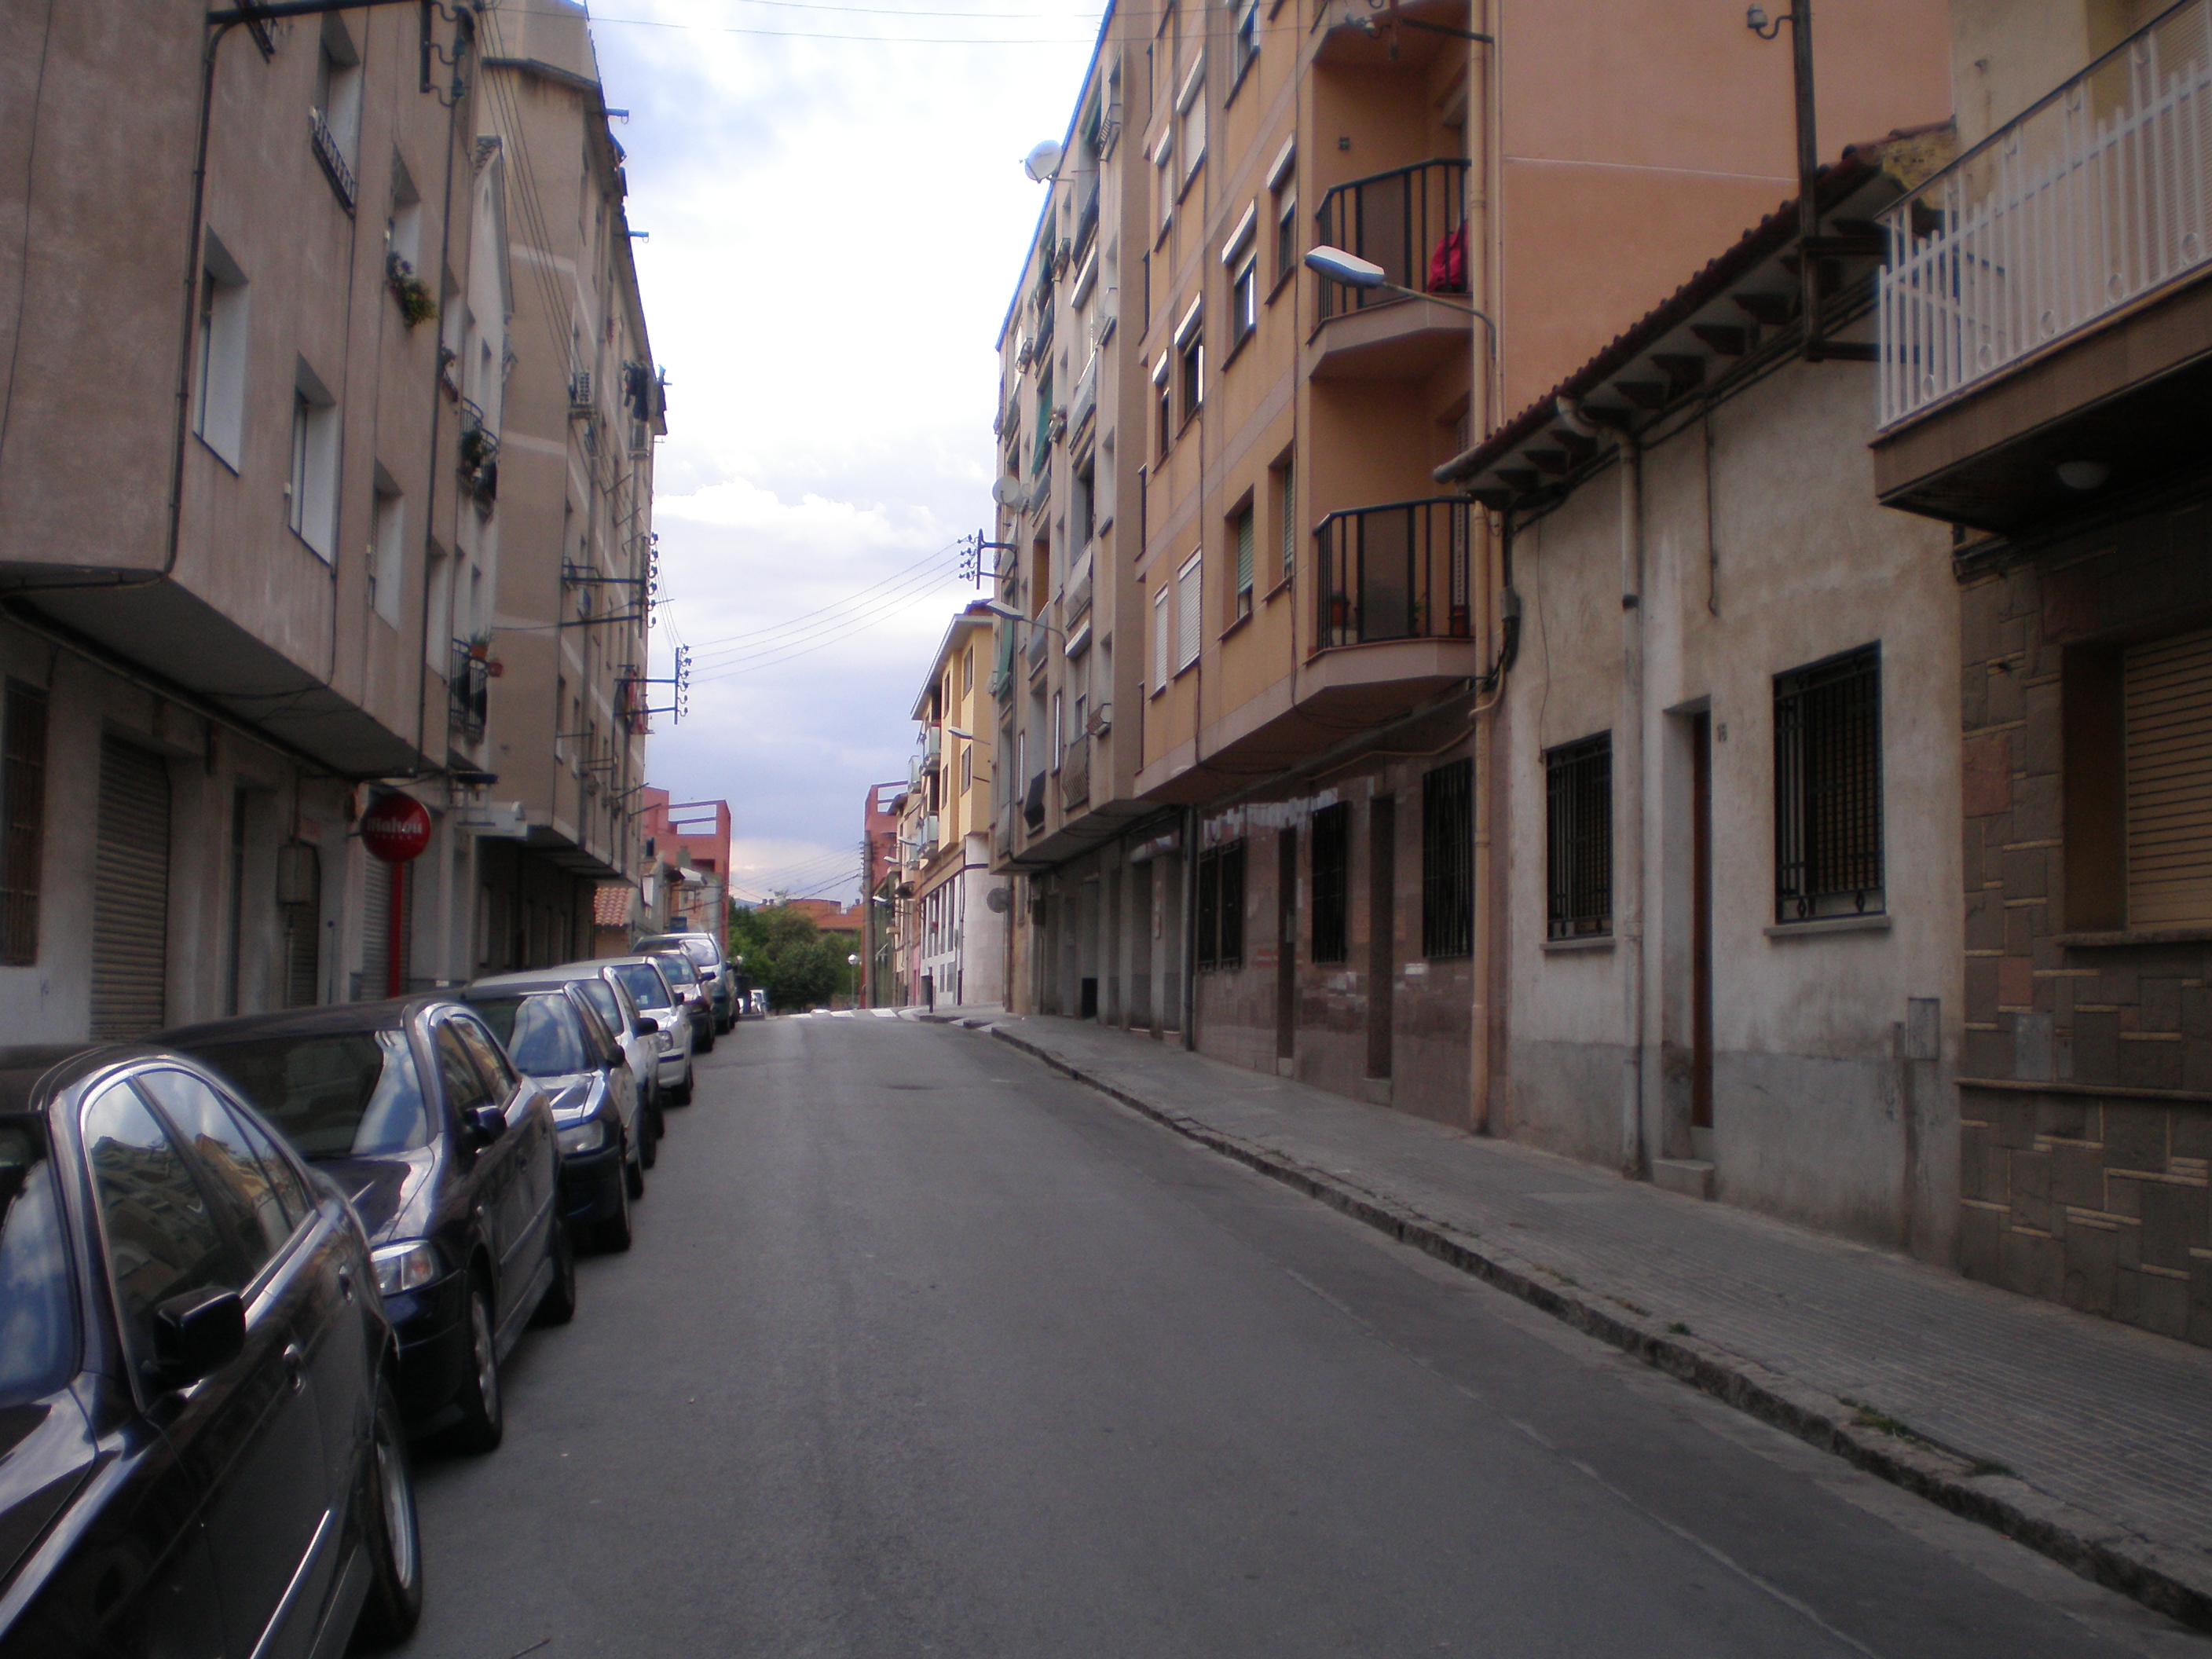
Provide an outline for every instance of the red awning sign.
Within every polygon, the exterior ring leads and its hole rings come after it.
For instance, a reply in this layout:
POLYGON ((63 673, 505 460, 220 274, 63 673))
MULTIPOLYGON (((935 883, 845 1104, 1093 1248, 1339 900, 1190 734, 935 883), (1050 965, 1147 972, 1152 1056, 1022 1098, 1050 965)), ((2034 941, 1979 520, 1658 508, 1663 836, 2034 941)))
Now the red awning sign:
POLYGON ((404 793, 391 793, 380 797, 362 817, 362 835, 368 851, 380 860, 395 865, 410 861, 427 849, 432 833, 432 819, 422 804, 404 793))

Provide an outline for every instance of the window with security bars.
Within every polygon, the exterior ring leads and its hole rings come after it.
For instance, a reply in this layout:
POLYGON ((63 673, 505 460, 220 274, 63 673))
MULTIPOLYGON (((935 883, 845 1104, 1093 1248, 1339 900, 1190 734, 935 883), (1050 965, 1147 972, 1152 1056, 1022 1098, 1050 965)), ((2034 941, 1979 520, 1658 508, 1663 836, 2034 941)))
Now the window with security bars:
POLYGON ((1464 758, 1426 773, 1423 781, 1423 901, 1422 921, 1423 956, 1430 959, 1468 957, 1472 953, 1474 923, 1474 801, 1472 759, 1464 758))
POLYGON ((1555 940, 1607 936, 1612 933, 1612 842, 1611 744, 1609 732, 1546 751, 1547 938, 1555 940))
POLYGON ((1885 908, 1879 645, 1850 652, 1775 678, 1775 791, 1777 921, 1784 923, 1832 916, 1880 913, 1885 908))
POLYGON ((1202 852, 1197 872, 1197 962, 1200 969, 1242 967, 1246 844, 1241 840, 1202 852))
POLYGON ((0 962, 19 965, 34 964, 38 955, 46 756, 48 699, 46 691, 12 680, 6 684, 4 732, 0 737, 5 763, 0 764, 0 962))
POLYGON ((1348 956, 1349 862, 1352 817, 1348 803, 1338 803, 1316 812, 1312 820, 1311 921, 1313 960, 1318 963, 1345 963, 1348 956))

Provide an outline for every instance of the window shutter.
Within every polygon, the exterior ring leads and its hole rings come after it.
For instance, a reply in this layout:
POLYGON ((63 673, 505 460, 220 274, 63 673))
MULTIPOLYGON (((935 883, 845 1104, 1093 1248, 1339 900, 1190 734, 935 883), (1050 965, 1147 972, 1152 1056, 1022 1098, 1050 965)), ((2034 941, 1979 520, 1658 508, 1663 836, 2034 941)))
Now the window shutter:
POLYGON ((143 1036, 165 1024, 171 797, 167 766, 160 756, 110 736, 102 741, 96 838, 90 1033, 95 1040, 124 1040, 143 1036))
POLYGON ((1167 591, 1164 586, 1155 595, 1153 605, 1153 651, 1157 688, 1164 690, 1171 678, 1172 666, 1170 658, 1170 618, 1167 591))
POLYGON ((1293 470, 1287 464, 1281 471, 1280 520, 1281 524, 1281 580, 1285 582, 1291 580, 1295 572, 1297 537, 1293 470))
POLYGON ((1195 554, 1177 575, 1178 630, 1176 664, 1178 670, 1195 660, 1200 653, 1202 621, 1201 596, 1202 556, 1195 554))
POLYGON ((1249 592, 1254 585, 1253 563, 1255 533, 1255 515, 1252 507, 1247 507, 1239 515, 1237 521, 1237 592, 1249 592))
POLYGON ((2131 647, 2124 655, 2127 881, 2127 926, 2136 929, 2212 924, 2212 629, 2131 647))

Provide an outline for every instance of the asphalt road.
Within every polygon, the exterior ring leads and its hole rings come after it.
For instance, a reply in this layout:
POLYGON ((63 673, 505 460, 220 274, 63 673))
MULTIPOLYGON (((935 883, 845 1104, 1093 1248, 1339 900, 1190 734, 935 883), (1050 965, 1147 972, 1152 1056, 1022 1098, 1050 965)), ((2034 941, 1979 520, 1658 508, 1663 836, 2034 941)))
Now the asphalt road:
POLYGON ((575 1324, 529 1334, 510 1364, 507 1444, 489 1457, 421 1456, 428 1607, 410 1656, 2005 1656, 2212 1653, 2209 1644, 2030 1554, 1743 1417, 1143 1120, 977 1033, 868 1017, 749 1022, 701 1065, 697 1104, 675 1113, 627 1255, 586 1259, 575 1324))

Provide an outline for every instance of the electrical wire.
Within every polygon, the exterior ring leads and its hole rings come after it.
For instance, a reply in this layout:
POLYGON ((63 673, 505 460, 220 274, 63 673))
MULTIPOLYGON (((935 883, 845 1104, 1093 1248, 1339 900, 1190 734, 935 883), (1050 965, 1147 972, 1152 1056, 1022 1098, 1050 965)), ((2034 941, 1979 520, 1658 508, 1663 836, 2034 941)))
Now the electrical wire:
POLYGON ((957 574, 932 573, 863 607, 811 623, 805 628, 751 647, 695 655, 695 672, 702 668, 721 674, 741 666, 765 666, 801 650, 830 643, 842 635, 872 628, 909 611, 915 604, 948 583, 957 583, 957 574))
POLYGON ((885 587, 937 561, 962 544, 957 542, 932 551, 915 562, 840 600, 793 618, 774 627, 702 641, 698 649, 710 653, 724 646, 777 632, 811 617, 853 603, 879 588, 885 587))

